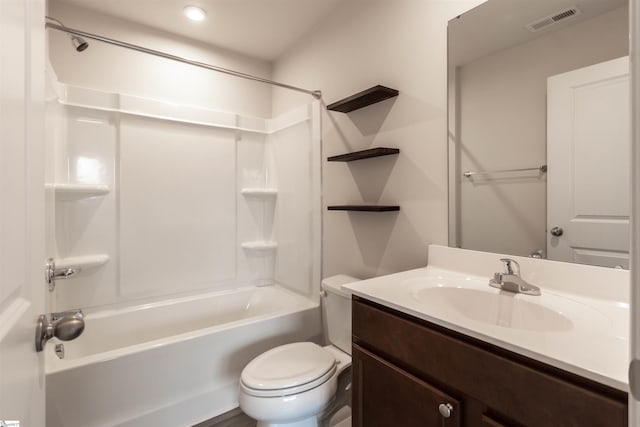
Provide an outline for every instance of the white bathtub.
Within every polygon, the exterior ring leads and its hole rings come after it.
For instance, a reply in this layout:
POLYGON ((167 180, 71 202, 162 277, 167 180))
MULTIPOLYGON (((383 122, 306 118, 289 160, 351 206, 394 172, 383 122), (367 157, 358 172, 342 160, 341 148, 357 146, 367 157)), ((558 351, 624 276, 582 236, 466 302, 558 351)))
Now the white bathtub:
POLYGON ((64 343, 65 357, 61 361, 54 353, 55 339, 46 346, 47 427, 92 427, 97 426, 174 427, 189 426, 237 407, 237 389, 240 371, 252 358, 271 347, 290 342, 317 339, 321 333, 320 310, 316 303, 276 286, 257 288, 247 288, 177 299, 123 309, 88 313, 85 318, 86 328, 82 336, 74 341, 64 343))

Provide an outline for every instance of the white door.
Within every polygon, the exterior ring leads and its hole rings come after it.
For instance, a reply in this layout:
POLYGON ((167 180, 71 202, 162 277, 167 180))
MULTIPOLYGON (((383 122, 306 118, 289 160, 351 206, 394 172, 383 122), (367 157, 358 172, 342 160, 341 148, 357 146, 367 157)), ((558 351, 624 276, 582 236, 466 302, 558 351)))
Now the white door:
POLYGON ((630 233, 629 223, 630 207, 630 108, 629 63, 628 56, 550 77, 547 86, 547 161, 548 165, 547 190, 547 257, 551 259, 613 267, 618 265, 629 269, 629 255, 630 233))
POLYGON ((43 277, 44 253, 44 188, 43 147, 44 19, 44 0, 0 0, 0 421, 20 421, 20 426, 44 427, 44 378, 42 353, 36 353, 34 344, 36 317, 44 310, 45 286, 43 277))
POLYGON ((631 155, 632 175, 631 181, 632 189, 632 223, 631 232, 632 236, 631 247, 631 284, 630 355, 632 360, 629 370, 629 383, 631 392, 629 398, 629 426, 640 426, 640 420, 640 272, 640 54, 640 15, 636 12, 640 10, 640 0, 630 0, 630 29, 631 83, 631 110, 632 146, 631 155))

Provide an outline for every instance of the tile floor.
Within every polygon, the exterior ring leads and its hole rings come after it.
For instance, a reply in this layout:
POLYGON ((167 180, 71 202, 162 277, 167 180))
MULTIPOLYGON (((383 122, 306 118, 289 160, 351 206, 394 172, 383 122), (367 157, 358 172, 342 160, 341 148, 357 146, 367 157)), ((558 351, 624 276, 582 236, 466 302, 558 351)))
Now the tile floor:
MULTIPOLYGON (((238 408, 225 414, 198 424, 192 427, 256 427, 256 421, 244 414, 238 408)), ((351 427, 351 419, 350 417, 331 427, 351 427)))

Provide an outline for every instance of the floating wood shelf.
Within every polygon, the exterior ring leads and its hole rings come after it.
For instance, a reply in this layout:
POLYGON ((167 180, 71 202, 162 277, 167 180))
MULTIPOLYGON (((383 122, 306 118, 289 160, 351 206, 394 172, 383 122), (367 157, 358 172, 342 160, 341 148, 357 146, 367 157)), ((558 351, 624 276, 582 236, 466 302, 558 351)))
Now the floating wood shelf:
POLYGON ((399 211, 401 207, 394 205, 337 205, 335 206, 328 206, 328 210, 352 211, 371 212, 380 212, 399 211))
POLYGON ((374 148, 355 152, 332 156, 327 158, 328 161, 344 162, 348 162, 363 159, 398 154, 401 150, 394 148, 376 147, 378 148, 374 148))
POLYGON ((398 95, 400 91, 394 89, 379 85, 373 87, 333 103, 327 106, 328 110, 336 111, 346 113, 353 111, 398 95))

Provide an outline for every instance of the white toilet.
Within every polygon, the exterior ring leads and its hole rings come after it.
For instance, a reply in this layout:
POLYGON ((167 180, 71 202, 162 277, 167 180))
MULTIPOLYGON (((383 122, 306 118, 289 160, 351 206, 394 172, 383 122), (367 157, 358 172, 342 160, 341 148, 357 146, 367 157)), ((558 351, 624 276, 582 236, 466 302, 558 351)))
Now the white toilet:
POLYGON ((248 364, 241 373, 239 398, 240 408, 248 415, 257 420, 257 427, 318 427, 317 417, 332 401, 336 392, 338 375, 351 364, 351 296, 339 288, 343 284, 359 280, 345 275, 338 275, 322 280, 322 305, 325 324, 330 345, 323 347, 311 342, 301 342, 279 346, 259 355, 248 364))

